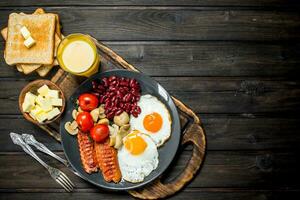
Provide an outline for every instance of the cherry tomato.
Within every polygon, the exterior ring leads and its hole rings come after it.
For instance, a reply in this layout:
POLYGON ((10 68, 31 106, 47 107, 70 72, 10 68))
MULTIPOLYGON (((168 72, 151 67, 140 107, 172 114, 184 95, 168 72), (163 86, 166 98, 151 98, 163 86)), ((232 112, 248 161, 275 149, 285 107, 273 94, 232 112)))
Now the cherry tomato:
POLYGON ((102 124, 97 124, 99 125, 95 125, 90 131, 90 134, 93 140, 97 142, 101 142, 105 141, 105 140, 108 136, 109 134, 109 130, 108 125, 102 124))
POLYGON ((81 131, 86 132, 90 130, 94 125, 94 124, 91 114, 88 112, 81 112, 77 115, 76 120, 76 121, 81 131))
POLYGON ((86 93, 79 95, 79 105, 82 110, 86 111, 90 111, 98 107, 98 103, 99 103, 98 99, 95 95, 87 93, 86 93))

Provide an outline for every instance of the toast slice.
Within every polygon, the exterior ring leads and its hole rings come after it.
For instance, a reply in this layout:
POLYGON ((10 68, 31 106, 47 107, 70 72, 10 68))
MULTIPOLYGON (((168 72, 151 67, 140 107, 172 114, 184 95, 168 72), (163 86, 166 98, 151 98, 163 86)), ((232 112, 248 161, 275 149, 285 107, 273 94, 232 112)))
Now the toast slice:
MULTIPOLYGON (((42 65, 41 67, 36 70, 38 74, 42 77, 46 76, 48 73, 49 72, 50 72, 53 67, 58 65, 58 63, 57 59, 55 57, 54 62, 52 64, 48 65, 42 65)), ((57 33, 55 35, 55 45, 54 56, 56 57, 57 53, 58 45, 60 44, 61 40, 57 33)))
MULTIPOLYGON (((55 16, 56 20, 55 37, 55 47, 54 54, 56 58, 56 54, 57 48, 58 46, 61 41, 61 29, 59 21, 59 17, 56 13, 55 16)), ((58 65, 57 59, 55 59, 53 63, 49 65, 44 65, 40 67, 40 68, 36 70, 39 75, 39 76, 43 77, 47 75, 51 70, 54 66, 58 65)), ((33 13, 36 14, 43 14, 45 13, 44 9, 40 8, 39 8, 33 13)))
POLYGON ((27 64, 53 64, 54 48, 54 42, 55 20, 55 15, 53 14, 26 15, 22 14, 12 13, 9 17, 8 24, 7 38, 5 50, 5 59, 7 64, 11 65, 20 63, 27 64), (23 43, 24 39, 20 32, 20 28, 25 25, 31 33, 33 38, 36 40, 36 44, 32 47, 28 49, 23 43))
MULTIPOLYGON (((37 71, 40 76, 46 76, 47 74, 53 67, 54 66, 58 65, 58 63, 56 59, 55 59, 53 63, 49 65, 43 66, 45 65, 35 64, 16 64, 17 69, 19 72, 23 72, 25 74, 29 74, 33 72, 33 71, 37 71)), ((58 46, 61 41, 61 33, 60 28, 59 17, 56 13, 55 15, 56 19, 55 38, 55 43, 54 56, 56 56, 56 51, 58 46)), ((7 27, 1 30, 2 37, 3 37, 5 41, 7 38, 7 27)), ((43 14, 46 12, 41 8, 37 8, 33 14, 43 14)), ((23 14, 25 13, 21 13, 19 14, 23 14)))
POLYGON ((44 65, 36 70, 36 71, 39 75, 39 76, 43 77, 47 75, 51 70, 53 67, 58 65, 58 62, 56 58, 53 63, 54 64, 48 65, 44 65))

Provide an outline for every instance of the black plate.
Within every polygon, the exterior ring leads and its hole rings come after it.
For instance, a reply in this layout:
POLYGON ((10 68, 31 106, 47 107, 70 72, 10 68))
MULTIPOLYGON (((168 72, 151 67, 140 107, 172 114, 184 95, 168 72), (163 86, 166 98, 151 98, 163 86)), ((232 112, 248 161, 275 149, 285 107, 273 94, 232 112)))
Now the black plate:
POLYGON ((180 140, 180 123, 178 113, 175 105, 170 96, 167 92, 161 85, 151 78, 140 73, 132 72, 125 70, 112 70, 96 74, 81 84, 67 101, 65 113, 62 117, 60 125, 60 131, 62 139, 62 143, 65 154, 72 167, 87 181, 100 187, 113 190, 129 190, 143 186, 149 183, 161 175, 165 171, 172 161, 177 151, 180 140), (170 139, 161 147, 158 149, 159 155, 159 162, 158 167, 148 175, 142 183, 130 183, 122 180, 119 184, 109 183, 104 180, 101 173, 87 174, 82 167, 79 152, 77 140, 77 136, 72 136, 65 131, 64 124, 68 121, 72 121, 72 111, 75 107, 76 100, 80 94, 91 91, 92 87, 91 81, 93 80, 113 75, 123 77, 134 78, 140 83, 142 94, 150 94, 157 97, 160 100, 166 105, 171 115, 172 123, 171 131, 172 131, 170 139))

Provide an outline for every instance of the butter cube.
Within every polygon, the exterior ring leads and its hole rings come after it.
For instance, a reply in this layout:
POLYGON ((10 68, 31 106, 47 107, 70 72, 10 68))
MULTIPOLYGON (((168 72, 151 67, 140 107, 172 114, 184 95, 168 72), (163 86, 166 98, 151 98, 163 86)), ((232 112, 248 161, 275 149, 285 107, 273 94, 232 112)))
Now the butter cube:
POLYGON ((49 90, 47 96, 49 97, 58 99, 59 97, 59 91, 57 90, 49 90))
POLYGON ((29 114, 31 117, 32 118, 35 120, 36 120, 35 114, 34 116, 31 111, 29 114))
POLYGON ((22 36, 23 36, 25 40, 29 38, 31 34, 30 33, 28 29, 27 30, 26 26, 24 26, 20 29, 22 36))
POLYGON ((51 111, 53 108, 50 100, 49 99, 45 99, 45 101, 44 99, 41 105, 40 105, 43 111, 46 112, 51 111))
POLYGON ((37 90, 37 91, 40 95, 45 96, 47 96, 49 89, 50 88, 46 85, 44 85, 37 90))
POLYGON ((28 101, 24 101, 22 105, 22 109, 24 113, 25 112, 29 113, 31 110, 32 109, 34 108, 34 104, 32 104, 28 101))
POLYGON ((38 97, 30 92, 27 92, 25 95, 24 102, 27 102, 33 105, 35 104, 35 102, 36 98, 38 97))
POLYGON ((31 110, 29 113, 30 116, 34 119, 36 119, 38 114, 42 113, 43 111, 40 106, 36 105, 38 106, 36 106, 32 109, 31 110))
POLYGON ((50 120, 54 118, 55 117, 60 114, 60 110, 57 108, 55 108, 53 109, 47 113, 47 119, 50 120))
POLYGON ((30 48, 35 44, 35 40, 30 36, 24 41, 24 45, 28 48, 30 48))
POLYGON ((39 94, 35 100, 35 102, 39 105, 43 104, 43 103, 45 99, 40 95, 39 94))
POLYGON ((44 112, 42 112, 37 115, 36 116, 36 120, 40 123, 44 122, 47 118, 48 115, 44 112))
POLYGON ((44 98, 40 95, 38 95, 37 99, 36 97, 36 102, 41 108, 44 112, 48 112, 48 111, 52 110, 53 106, 52 108, 51 100, 47 98, 44 98))
POLYGON ((58 98, 59 99, 55 98, 51 98, 51 102, 52 106, 62 106, 62 99, 58 98))

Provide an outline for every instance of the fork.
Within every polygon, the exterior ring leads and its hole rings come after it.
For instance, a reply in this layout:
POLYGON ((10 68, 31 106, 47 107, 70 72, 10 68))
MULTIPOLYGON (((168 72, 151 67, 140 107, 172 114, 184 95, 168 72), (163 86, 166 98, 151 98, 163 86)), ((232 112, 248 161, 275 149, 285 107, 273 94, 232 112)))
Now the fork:
POLYGON ((47 164, 37 156, 37 155, 28 144, 26 144, 20 135, 16 133, 11 132, 10 135, 11 138, 14 144, 21 146, 24 151, 35 159, 43 166, 47 169, 51 177, 59 184, 68 192, 72 192, 75 186, 72 182, 63 172, 56 168, 52 167, 47 164))
POLYGON ((26 144, 34 146, 35 148, 44 153, 56 159, 62 163, 67 167, 77 176, 83 179, 85 178, 80 174, 71 168, 70 169, 70 165, 68 161, 60 157, 47 148, 45 145, 37 141, 33 135, 27 134, 22 134, 22 136, 21 136, 23 140, 26 144))
POLYGON ((55 154, 51 151, 43 144, 37 141, 33 135, 27 134, 22 134, 22 138, 25 143, 29 145, 31 145, 38 149, 40 151, 56 159, 62 163, 67 167, 70 167, 70 165, 67 160, 63 159, 55 154))

